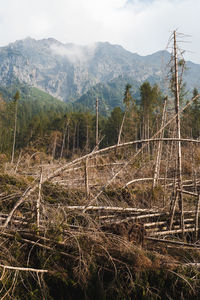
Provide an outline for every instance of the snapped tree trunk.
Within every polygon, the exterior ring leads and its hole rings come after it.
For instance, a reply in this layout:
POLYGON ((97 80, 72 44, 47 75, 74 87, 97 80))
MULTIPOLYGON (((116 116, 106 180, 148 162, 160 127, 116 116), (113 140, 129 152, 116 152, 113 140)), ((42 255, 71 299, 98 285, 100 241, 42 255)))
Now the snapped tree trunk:
POLYGON ((126 115, 126 110, 125 110, 122 121, 119 132, 118 137, 117 147, 120 143, 121 141, 121 136, 124 123, 126 115))

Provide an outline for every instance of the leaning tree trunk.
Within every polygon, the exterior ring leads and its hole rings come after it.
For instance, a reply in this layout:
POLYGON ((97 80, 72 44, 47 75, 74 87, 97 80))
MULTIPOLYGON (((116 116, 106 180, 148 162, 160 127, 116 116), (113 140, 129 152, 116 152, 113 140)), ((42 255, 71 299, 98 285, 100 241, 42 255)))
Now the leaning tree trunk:
POLYGON ((126 115, 126 110, 125 110, 122 121, 119 132, 118 137, 117 146, 120 144, 121 140, 121 136, 124 123, 126 115))

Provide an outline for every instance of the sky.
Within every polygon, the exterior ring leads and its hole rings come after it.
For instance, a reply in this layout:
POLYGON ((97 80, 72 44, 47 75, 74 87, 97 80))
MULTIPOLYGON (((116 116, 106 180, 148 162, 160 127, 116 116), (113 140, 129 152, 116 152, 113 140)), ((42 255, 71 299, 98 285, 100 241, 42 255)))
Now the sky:
POLYGON ((29 37, 40 39, 52 37, 64 43, 70 42, 81 45, 92 44, 99 41, 107 41, 113 44, 119 44, 129 51, 143 55, 147 55, 166 48, 170 35, 175 29, 179 32, 189 35, 181 39, 178 38, 180 48, 186 50, 185 55, 186 59, 200 64, 200 26, 199 22, 200 4, 200 0, 0 0, 0 46, 4 46, 14 41, 29 37))

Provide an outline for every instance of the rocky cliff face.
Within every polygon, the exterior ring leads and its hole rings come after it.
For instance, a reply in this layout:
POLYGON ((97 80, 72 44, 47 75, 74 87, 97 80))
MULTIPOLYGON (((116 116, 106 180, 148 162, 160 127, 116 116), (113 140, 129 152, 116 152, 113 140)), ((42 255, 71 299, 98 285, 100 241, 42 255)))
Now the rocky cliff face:
MULTIPOLYGON (((166 51, 143 57, 125 50, 120 46, 107 43, 100 43, 90 46, 79 46, 71 44, 63 44, 53 39, 35 40, 27 37, 27 39, 18 41, 0 49, 0 85, 6 86, 12 84, 17 79, 21 82, 34 86, 45 91, 54 96, 67 102, 76 100, 82 95, 86 93, 89 89, 99 83, 105 83, 121 76, 130 77, 140 83, 146 80, 159 83, 163 79, 161 66, 169 59, 169 55, 166 51)), ((190 63, 190 69, 185 77, 188 78, 189 88, 193 85, 195 77, 195 85, 197 88, 200 81, 200 66, 190 63)))

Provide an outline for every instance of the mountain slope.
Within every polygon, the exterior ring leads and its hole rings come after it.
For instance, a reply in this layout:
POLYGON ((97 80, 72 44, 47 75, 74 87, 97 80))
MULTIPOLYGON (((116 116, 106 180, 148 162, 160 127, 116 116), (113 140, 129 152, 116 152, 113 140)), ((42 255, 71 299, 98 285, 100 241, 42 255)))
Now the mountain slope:
POLYGON ((139 96, 139 83, 135 80, 132 78, 124 76, 120 76, 112 80, 105 83, 100 83, 91 88, 88 92, 82 95, 79 99, 75 101, 75 105, 80 104, 83 106, 87 107, 90 111, 95 111, 96 99, 97 97, 99 100, 99 110, 101 114, 106 115, 115 107, 118 106, 122 108, 124 108, 123 101, 125 89, 127 82, 133 86, 132 91, 135 99, 138 100, 139 96))
MULTIPOLYGON (((144 57, 137 54, 127 51, 122 47, 118 45, 112 45, 108 43, 97 43, 92 46, 79 46, 72 44, 63 44, 53 39, 35 40, 27 37, 27 39, 18 41, 0 49, 0 86, 8 86, 17 82, 24 83, 40 89, 66 102, 71 102, 81 98, 79 102, 83 103, 82 95, 87 95, 92 88, 101 84, 109 86, 109 93, 105 98, 106 103, 105 108, 110 106, 109 99, 115 91, 116 86, 112 86, 113 81, 118 81, 118 78, 129 78, 139 86, 143 81, 148 80, 152 83, 162 84, 165 77, 166 65, 170 58, 170 54, 166 51, 161 51, 144 57)), ((188 63, 189 68, 186 73, 185 78, 188 90, 200 86, 200 65, 188 63)))

